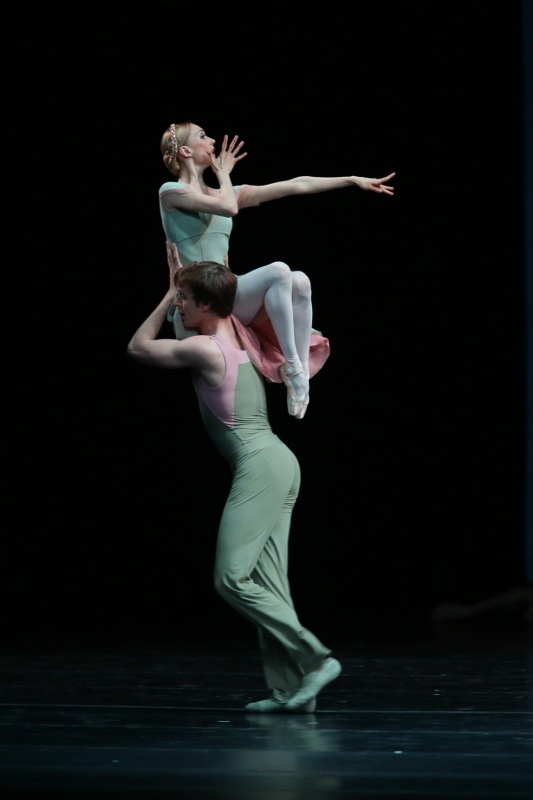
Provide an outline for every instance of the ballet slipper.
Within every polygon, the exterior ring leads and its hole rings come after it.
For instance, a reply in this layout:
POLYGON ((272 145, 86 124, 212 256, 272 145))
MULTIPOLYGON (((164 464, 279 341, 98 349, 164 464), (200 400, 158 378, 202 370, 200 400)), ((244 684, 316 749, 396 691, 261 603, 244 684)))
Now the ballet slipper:
MULTIPOLYGON (((291 713, 291 711, 288 707, 288 703, 280 703, 271 698, 266 698, 268 699, 249 703, 245 706, 245 710, 260 713, 291 713)), ((316 708, 316 699, 312 698, 310 701, 303 705, 299 705, 296 709, 292 710, 292 713, 313 713, 316 708)))
POLYGON ((303 708, 316 697, 321 690, 328 684, 339 676, 342 668, 340 662, 333 658, 326 658, 318 669, 305 675, 302 681, 302 686, 287 702, 287 711, 293 711, 303 708))

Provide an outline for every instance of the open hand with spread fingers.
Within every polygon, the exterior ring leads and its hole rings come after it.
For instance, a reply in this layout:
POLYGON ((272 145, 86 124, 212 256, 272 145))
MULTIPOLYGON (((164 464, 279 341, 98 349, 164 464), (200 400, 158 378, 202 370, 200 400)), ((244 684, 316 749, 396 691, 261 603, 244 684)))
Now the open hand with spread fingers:
POLYGON ((166 240, 166 245, 167 261, 169 269, 169 274, 170 288, 175 289, 175 278, 176 274, 183 266, 180 260, 177 245, 166 240))
POLYGON ((212 156, 212 167, 216 170, 217 168, 230 174, 235 164, 247 156, 247 152, 240 153, 245 141, 239 141, 238 136, 234 136, 230 143, 228 135, 224 135, 222 145, 219 153, 217 157, 212 156))
POLYGON ((394 195, 394 187, 389 185, 385 185, 387 181, 390 181, 397 174, 394 172, 381 179, 369 178, 359 178, 359 185, 361 189, 389 195, 394 195))

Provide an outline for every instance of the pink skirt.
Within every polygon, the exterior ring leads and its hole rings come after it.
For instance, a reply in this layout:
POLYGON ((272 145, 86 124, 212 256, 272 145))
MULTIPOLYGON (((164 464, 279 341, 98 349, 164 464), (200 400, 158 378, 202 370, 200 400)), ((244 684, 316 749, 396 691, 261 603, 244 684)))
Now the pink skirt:
MULTIPOLYGON (((236 317, 232 316, 233 323, 250 357, 266 379, 275 383, 283 383, 279 374, 279 367, 285 362, 285 358, 280 348, 277 337, 269 320, 254 326, 244 326, 236 317)), ((309 362, 310 377, 314 376, 324 365, 330 354, 330 341, 319 332, 313 329, 311 335, 309 362)))

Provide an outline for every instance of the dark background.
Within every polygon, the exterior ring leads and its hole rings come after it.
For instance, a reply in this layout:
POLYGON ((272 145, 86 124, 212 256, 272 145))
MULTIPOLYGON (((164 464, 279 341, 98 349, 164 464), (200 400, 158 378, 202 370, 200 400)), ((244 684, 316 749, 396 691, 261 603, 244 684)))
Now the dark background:
POLYGON ((223 604, 211 586, 217 524, 229 485, 229 473, 203 432, 189 375, 139 367, 125 356, 128 339, 166 291, 167 268, 157 192, 167 175, 158 144, 168 124, 191 118, 220 143, 225 132, 245 139, 248 157, 235 168, 234 183, 265 183, 302 174, 383 176, 396 170, 394 198, 345 189, 309 197, 288 198, 245 211, 234 220, 229 263, 237 274, 279 258, 312 277, 315 324, 331 341, 331 358, 311 383, 311 404, 302 422, 287 416, 284 387, 268 386, 272 426, 300 458, 304 480, 291 531, 291 581, 301 620, 325 640, 332 634, 357 638, 358 625, 397 618, 426 619, 433 605, 444 600, 472 600, 525 583, 526 323, 524 237, 523 34, 521 3, 472 2, 425 9, 417 3, 354 5, 347 16, 336 6, 312 15, 309 8, 219 9, 190 5, 107 13, 76 9, 75 18, 12 19, 4 28, 8 94, 4 172, 7 183, 7 253, 20 282, 6 301, 20 311, 11 331, 6 376, 7 503, 3 567, 5 623, 8 634, 144 636, 249 632, 248 625, 223 604))

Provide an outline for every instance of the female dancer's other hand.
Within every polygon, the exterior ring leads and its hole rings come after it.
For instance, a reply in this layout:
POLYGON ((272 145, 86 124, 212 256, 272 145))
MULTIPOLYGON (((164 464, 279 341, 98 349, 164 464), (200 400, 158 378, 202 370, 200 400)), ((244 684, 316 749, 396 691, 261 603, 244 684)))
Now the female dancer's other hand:
POLYGON ((379 193, 384 193, 390 195, 394 195, 394 187, 383 185, 397 174, 394 172, 381 179, 369 178, 360 178, 360 189, 368 190, 379 193))

